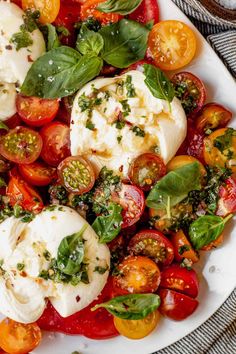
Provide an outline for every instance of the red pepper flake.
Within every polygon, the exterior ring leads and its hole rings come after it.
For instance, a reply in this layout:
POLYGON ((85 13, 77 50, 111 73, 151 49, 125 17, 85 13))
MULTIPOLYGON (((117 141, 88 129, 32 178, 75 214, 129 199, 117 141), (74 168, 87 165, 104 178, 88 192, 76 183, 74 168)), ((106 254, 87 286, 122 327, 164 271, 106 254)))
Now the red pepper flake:
POLYGON ((12 46, 11 45, 7 45, 4 47, 8 50, 12 50, 12 46))
POLYGON ((79 302, 81 298, 80 297, 78 294, 76 297, 76 301, 79 302))
POLYGON ((32 55, 27 55, 27 58, 28 62, 34 62, 34 61, 31 56, 32 55))

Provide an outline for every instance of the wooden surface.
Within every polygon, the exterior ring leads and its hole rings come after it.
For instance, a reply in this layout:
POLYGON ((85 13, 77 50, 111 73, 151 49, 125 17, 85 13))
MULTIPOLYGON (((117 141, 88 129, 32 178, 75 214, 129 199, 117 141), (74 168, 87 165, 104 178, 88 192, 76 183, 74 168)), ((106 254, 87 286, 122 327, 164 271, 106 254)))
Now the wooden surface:
POLYGON ((213 0, 199 0, 212 14, 217 16, 226 20, 232 21, 236 21, 236 10, 233 10, 227 9, 222 6, 215 1, 213 0))

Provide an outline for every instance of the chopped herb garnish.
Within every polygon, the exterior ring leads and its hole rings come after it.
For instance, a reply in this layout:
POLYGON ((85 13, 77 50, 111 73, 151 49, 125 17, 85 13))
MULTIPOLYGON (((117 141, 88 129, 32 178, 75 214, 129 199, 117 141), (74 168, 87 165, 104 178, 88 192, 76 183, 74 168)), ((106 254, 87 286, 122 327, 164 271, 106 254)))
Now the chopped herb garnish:
POLYGON ((122 136, 118 136, 117 139, 118 143, 120 144, 122 140, 122 136))
POLYGON ((128 100, 127 99, 120 101, 120 102, 122 106, 122 113, 124 117, 128 116, 131 111, 130 106, 128 103, 128 100))
POLYGON ((86 124, 86 128, 90 130, 94 130, 95 129, 95 125, 93 124, 91 120, 87 120, 86 124))
POLYGON ((133 84, 132 81, 132 76, 128 75, 127 75, 125 83, 125 85, 127 92, 127 97, 132 98, 130 97, 135 97, 136 95, 135 89, 133 84))
POLYGON ((11 42, 15 44, 16 48, 17 52, 18 51, 22 48, 25 48, 33 44, 33 41, 30 35, 27 31, 23 30, 20 32, 18 32, 14 34, 13 35, 11 38, 11 42))
POLYGON ((135 134, 137 136, 141 137, 145 137, 145 131, 139 127, 138 126, 134 126, 132 129, 132 130, 135 134))
POLYGON ((69 36, 70 34, 70 32, 66 27, 62 26, 58 26, 56 29, 58 33, 64 36, 69 36))
POLYGON ((214 141, 214 147, 215 147, 225 156, 229 159, 229 160, 233 158, 234 154, 233 150, 230 149, 232 149, 233 137, 235 137, 236 135, 236 130, 235 130, 232 128, 228 128, 223 135, 218 136, 214 141))
POLYGON ((190 250, 191 249, 189 245, 182 245, 184 246, 180 246, 178 250, 178 253, 181 255, 185 252, 190 250))
POLYGON ((116 93, 117 94, 121 96, 124 94, 124 83, 125 85, 124 81, 120 80, 122 81, 119 81, 117 82, 116 93))
POLYGON ((17 267, 18 271, 22 271, 24 269, 25 265, 24 263, 17 263, 17 267))
POLYGON ((125 121, 121 121, 119 120, 115 122, 115 124, 116 128, 120 130, 124 128, 125 124, 125 121))
POLYGON ((102 275, 106 273, 105 272, 110 268, 108 266, 104 267, 100 266, 96 266, 94 269, 94 272, 97 272, 102 275))
POLYGON ((50 261, 51 257, 51 255, 49 251, 47 250, 45 250, 43 254, 44 258, 48 261, 50 261))

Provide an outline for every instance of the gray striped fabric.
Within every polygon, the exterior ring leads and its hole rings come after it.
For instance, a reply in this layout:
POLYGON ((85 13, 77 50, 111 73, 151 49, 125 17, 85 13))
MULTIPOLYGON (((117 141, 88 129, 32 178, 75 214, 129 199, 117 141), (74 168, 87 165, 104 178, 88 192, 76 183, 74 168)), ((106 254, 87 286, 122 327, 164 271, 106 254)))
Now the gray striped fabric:
MULTIPOLYGON (((218 311, 207 321, 196 330, 181 340, 170 346, 153 354, 236 354, 236 289, 218 311)), ((236 77, 236 21, 232 23, 215 18, 205 10, 198 0, 171 0, 181 8, 194 24, 206 38, 224 62, 233 75, 236 77)))

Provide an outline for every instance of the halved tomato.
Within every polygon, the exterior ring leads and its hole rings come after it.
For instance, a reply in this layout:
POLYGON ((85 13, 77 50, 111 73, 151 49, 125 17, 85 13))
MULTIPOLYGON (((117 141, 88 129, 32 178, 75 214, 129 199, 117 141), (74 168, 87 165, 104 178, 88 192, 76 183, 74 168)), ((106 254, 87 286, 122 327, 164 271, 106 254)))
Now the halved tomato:
POLYGON ((148 257, 152 259, 157 263, 162 263, 163 265, 167 265, 171 264, 174 258, 174 251, 173 247, 171 243, 166 236, 164 236, 161 232, 154 230, 142 230, 133 237, 130 241, 128 247, 128 251, 133 255, 142 255, 148 257))
POLYGON ((106 25, 106 24, 118 22, 121 18, 122 17, 118 14, 114 13, 104 13, 98 10, 97 9, 98 6, 106 0, 86 0, 81 7, 81 13, 80 13, 82 21, 86 20, 90 17, 92 17, 96 19, 103 24, 106 25))
POLYGON ((181 262, 185 258, 190 260, 194 263, 198 262, 199 258, 198 254, 195 252, 192 246, 186 236, 182 230, 177 231, 179 232, 173 233, 171 235, 171 241, 174 248, 174 253, 175 259, 177 262, 181 262))
POLYGON ((193 124, 190 119, 188 125, 188 129, 186 141, 187 141, 186 152, 187 154, 196 158, 204 164, 205 164, 204 157, 204 134, 196 130, 197 129, 193 127, 193 124))
POLYGON ((55 99, 53 100, 40 98, 31 96, 29 97, 18 94, 16 99, 16 103, 17 111, 22 120, 28 125, 38 127, 50 122, 54 119, 58 111, 59 107, 59 101, 55 99))
POLYGON ((144 153, 133 160, 130 166, 128 174, 130 179, 132 183, 140 188, 145 191, 149 191, 154 184, 166 174, 166 167, 161 157, 153 153, 144 153))
POLYGON ((193 58, 195 54, 196 50, 196 39, 194 34, 192 30, 184 23, 179 21, 173 20, 165 20, 167 21, 162 21, 156 24, 152 29, 149 36, 148 45, 156 65, 163 70, 176 70, 183 67, 189 63, 193 58))
POLYGON ((203 251, 211 251, 217 248, 223 244, 224 239, 224 235, 223 233, 214 241, 213 241, 207 245, 206 245, 200 249, 203 251))
POLYGON ((178 321, 183 320, 190 316, 197 308, 199 304, 197 300, 190 297, 186 295, 180 293, 173 290, 165 289, 160 289, 159 293, 161 300, 161 304, 159 308, 160 312, 165 316, 171 319, 178 321))
POLYGON ((161 273, 161 280, 160 287, 175 290, 180 292, 193 298, 195 298, 198 296, 199 288, 199 281, 196 273, 193 269, 189 270, 186 268, 176 264, 173 264, 163 269, 161 273))
POLYGON ((56 169, 52 167, 46 165, 45 163, 41 162, 34 162, 34 163, 26 165, 22 164, 18 166, 20 173, 25 180, 29 183, 36 186, 45 186, 50 184, 54 180, 56 180, 57 176, 56 169))
POLYGON ((236 212, 236 179, 232 177, 230 177, 225 181, 224 185, 221 185, 219 190, 219 194, 220 200, 219 198, 216 214, 219 216, 225 217, 230 214, 236 212))
POLYGON ((7 119, 4 123, 9 127, 7 128, 13 129, 20 125, 22 121, 19 115, 17 113, 15 114, 11 117, 7 119))
POLYGON ((118 275, 114 276, 114 288, 117 294, 140 293, 152 293, 156 291, 160 283, 160 271, 158 267, 155 262, 150 259, 146 257, 138 256, 129 256, 122 261, 117 267, 118 275))
POLYGON ((175 89, 175 93, 176 97, 180 99, 181 102, 187 116, 194 116, 200 111, 204 104, 206 99, 206 90, 204 85, 202 81, 196 76, 189 72, 181 72, 174 75, 171 80, 174 85, 175 89))
POLYGON ((48 23, 52 23, 56 18, 59 12, 60 6, 60 0, 49 0, 51 1, 45 0, 39 0, 41 1, 35 0, 22 0, 22 6, 23 10, 25 10, 29 8, 37 10, 40 12, 40 22, 44 24, 48 23))
POLYGON ((0 154, 10 161, 20 164, 29 164, 35 161, 39 156, 42 149, 43 142, 41 136, 35 131, 25 127, 19 126, 14 129, 8 131, 6 135, 0 137, 0 154))
POLYGON ((231 112, 221 105, 220 105, 216 103, 207 103, 203 108, 201 112, 196 121, 196 127, 200 132, 204 132, 208 130, 213 130, 226 127, 232 118, 232 112, 231 112))
POLYGON ((159 10, 158 5, 156 0, 143 0, 137 9, 129 15, 129 17, 130 19, 141 23, 146 24, 151 21, 153 21, 154 24, 158 22, 159 20, 159 10))
POLYGON ((70 147, 69 149, 70 141, 70 130, 68 126, 62 123, 58 122, 52 122, 45 126, 44 126, 40 132, 40 134, 43 140, 43 145, 41 155, 42 159, 47 163, 52 166, 57 166, 64 159, 70 155, 70 147))

